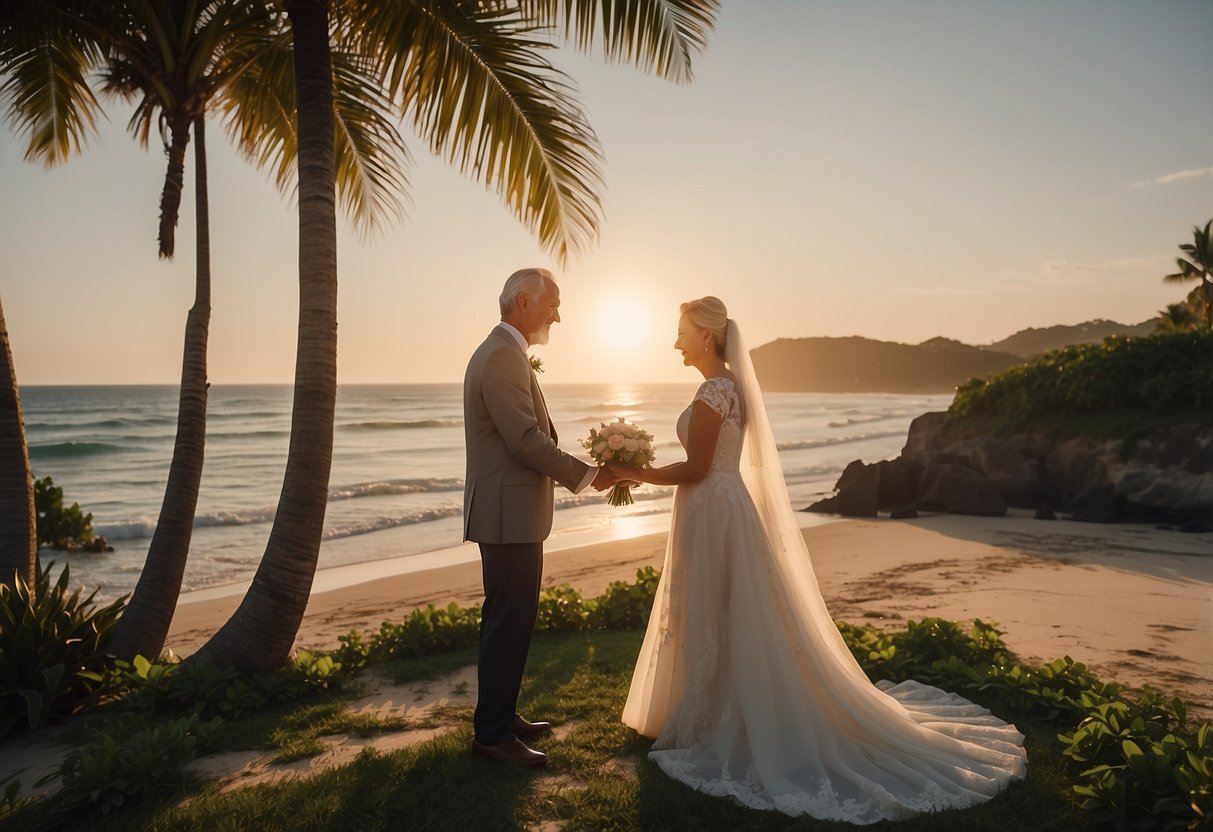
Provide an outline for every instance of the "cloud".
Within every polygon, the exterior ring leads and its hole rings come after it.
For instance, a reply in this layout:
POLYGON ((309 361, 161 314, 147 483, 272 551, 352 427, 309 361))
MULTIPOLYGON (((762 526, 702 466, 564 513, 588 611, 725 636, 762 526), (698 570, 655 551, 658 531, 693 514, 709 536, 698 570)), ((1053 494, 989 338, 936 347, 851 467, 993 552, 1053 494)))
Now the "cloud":
POLYGON ((1165 185, 1184 180, 1208 176, 1213 177, 1213 166, 1184 170, 1167 174, 1152 180, 1143 180, 1134 183, 1134 187, 1142 188, 1154 185, 1165 185))
POLYGON ((901 286, 895 287, 890 290, 891 294, 946 297, 951 296, 969 296, 980 295, 1017 290, 1023 287, 1019 284, 998 283, 985 285, 969 286, 943 286, 935 287, 901 286))
POLYGON ((1081 284, 1107 280, 1136 280, 1155 273, 1160 277, 1174 259, 1173 255, 1158 254, 1145 256, 1116 258, 1097 262, 1080 262, 1065 260, 1046 261, 1040 268, 1037 279, 1053 284, 1081 284))

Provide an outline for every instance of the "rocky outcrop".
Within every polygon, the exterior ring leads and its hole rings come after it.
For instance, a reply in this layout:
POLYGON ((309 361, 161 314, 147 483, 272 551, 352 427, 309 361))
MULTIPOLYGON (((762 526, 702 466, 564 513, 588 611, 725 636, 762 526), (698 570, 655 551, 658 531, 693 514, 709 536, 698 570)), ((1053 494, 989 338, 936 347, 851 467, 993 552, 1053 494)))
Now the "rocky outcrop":
POLYGON ((919 491, 919 507, 926 510, 945 511, 951 513, 985 516, 1004 516, 1007 509, 1007 504, 993 485, 980 473, 962 464, 930 464, 923 473, 919 491))
POLYGON ((900 459, 867 465, 859 460, 854 461, 847 466, 837 484, 838 494, 814 504, 809 510, 827 513, 836 513, 851 517, 876 517, 879 511, 893 512, 913 508, 916 503, 921 466, 909 460, 900 459))
POLYGON ((873 506, 880 511, 939 510, 963 514, 1000 515, 1010 506, 1037 509, 1038 516, 1047 517, 1055 510, 1070 512, 1071 519, 1093 522, 1122 521, 1213 524, 1213 426, 1181 425, 1156 430, 1137 440, 1053 437, 1028 433, 1002 438, 966 435, 942 413, 927 413, 913 420, 900 458, 868 465, 856 460, 839 481, 837 495, 810 506, 808 510, 843 513, 852 516, 874 516, 873 506), (864 514, 849 514, 860 507, 864 514))

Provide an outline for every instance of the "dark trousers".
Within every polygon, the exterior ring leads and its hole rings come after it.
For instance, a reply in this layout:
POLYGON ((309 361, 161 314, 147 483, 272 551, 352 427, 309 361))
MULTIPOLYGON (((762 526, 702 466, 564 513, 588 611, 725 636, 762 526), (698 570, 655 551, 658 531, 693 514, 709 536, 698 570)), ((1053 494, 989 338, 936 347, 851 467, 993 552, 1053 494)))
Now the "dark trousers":
POLYGON ((478 665, 478 700, 474 718, 475 737, 480 742, 490 744, 508 741, 514 738, 511 727, 517 708, 517 701, 536 618, 543 562, 543 543, 523 544, 480 544, 485 597, 480 630, 478 665))

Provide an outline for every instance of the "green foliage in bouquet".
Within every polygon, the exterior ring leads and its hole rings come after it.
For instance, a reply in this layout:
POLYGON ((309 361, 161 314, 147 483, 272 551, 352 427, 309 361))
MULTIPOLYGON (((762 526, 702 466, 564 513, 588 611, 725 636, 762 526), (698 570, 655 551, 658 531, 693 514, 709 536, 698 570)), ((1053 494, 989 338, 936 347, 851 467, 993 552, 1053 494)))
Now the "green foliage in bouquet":
POLYGON ((110 661, 105 651, 106 643, 125 606, 125 597, 98 609, 94 604, 95 591, 82 599, 80 589, 69 592, 70 569, 66 564, 53 584, 51 578, 52 563, 44 567, 39 562, 33 587, 18 576, 14 585, 0 585, 0 738, 21 728, 35 728, 67 715, 96 698, 101 688, 102 674, 110 661))
POLYGON ((1213 331, 1204 330, 1159 334, 1140 338, 1108 337, 1102 343, 1075 345, 1053 351, 985 379, 974 378, 959 387, 949 412, 954 422, 973 422, 1009 433, 1031 427, 1065 428, 1067 424, 1081 427, 1081 431, 1118 435, 1149 422, 1192 417, 1207 421, 1213 418, 1213 331), (1116 420, 1114 414, 1126 414, 1126 419, 1116 420))

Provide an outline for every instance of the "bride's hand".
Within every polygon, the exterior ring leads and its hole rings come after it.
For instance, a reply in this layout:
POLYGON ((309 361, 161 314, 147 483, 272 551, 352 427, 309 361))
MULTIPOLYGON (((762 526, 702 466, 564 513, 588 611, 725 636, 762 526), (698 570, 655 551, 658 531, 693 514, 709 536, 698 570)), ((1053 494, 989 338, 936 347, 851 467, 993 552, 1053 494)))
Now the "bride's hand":
POLYGON ((617 463, 607 463, 606 466, 619 485, 630 487, 635 487, 641 484, 636 478, 636 470, 628 466, 617 463))

